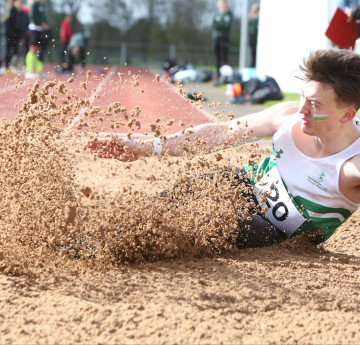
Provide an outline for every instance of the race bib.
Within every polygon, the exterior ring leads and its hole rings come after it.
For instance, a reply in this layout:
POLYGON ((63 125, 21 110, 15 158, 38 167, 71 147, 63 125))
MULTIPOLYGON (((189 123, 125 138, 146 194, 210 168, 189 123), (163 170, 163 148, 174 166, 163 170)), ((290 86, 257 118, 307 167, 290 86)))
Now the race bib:
POLYGON ((290 236, 303 224, 306 220, 294 205, 281 179, 277 166, 274 166, 268 173, 264 175, 258 183, 253 187, 256 193, 256 197, 262 209, 267 208, 265 213, 270 222, 277 228, 290 236))

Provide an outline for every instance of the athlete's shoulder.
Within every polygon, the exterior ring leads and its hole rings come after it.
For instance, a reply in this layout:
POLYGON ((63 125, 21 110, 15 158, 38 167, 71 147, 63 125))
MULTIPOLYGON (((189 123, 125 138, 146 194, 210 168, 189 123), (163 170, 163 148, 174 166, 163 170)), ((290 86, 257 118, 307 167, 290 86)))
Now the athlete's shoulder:
POLYGON ((343 172, 342 175, 344 177, 343 184, 349 188, 349 196, 350 200, 360 204, 360 154, 357 155, 348 160, 342 167, 343 172))
POLYGON ((359 184, 360 187, 360 153, 358 154, 351 159, 351 161, 354 165, 355 169, 355 174, 358 180, 359 184))
POLYGON ((343 176, 347 183, 350 187, 360 188, 360 153, 359 153, 346 161, 343 165, 342 169, 344 172, 343 176))

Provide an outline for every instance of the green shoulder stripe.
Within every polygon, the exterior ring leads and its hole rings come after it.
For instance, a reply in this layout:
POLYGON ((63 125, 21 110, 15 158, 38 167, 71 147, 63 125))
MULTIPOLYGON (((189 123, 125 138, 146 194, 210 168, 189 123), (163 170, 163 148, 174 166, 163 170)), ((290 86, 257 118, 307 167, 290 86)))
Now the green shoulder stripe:
POLYGON ((344 219, 345 220, 349 217, 350 217, 352 213, 348 210, 341 208, 335 208, 327 207, 311 201, 300 196, 297 196, 293 198, 295 199, 297 203, 304 206, 305 210, 313 212, 319 214, 337 214, 341 215, 344 219))
POLYGON ((265 174, 271 170, 276 164, 277 163, 273 160, 273 156, 272 155, 269 157, 265 158, 258 164, 259 163, 254 163, 251 165, 245 165, 244 168, 247 172, 249 178, 252 184, 255 185, 260 178, 265 174))

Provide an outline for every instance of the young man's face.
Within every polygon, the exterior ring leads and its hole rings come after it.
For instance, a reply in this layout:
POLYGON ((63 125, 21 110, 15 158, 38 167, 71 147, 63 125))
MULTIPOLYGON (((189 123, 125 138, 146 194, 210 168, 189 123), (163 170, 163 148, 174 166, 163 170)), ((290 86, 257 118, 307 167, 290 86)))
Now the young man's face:
POLYGON ((227 4, 226 0, 218 0, 217 4, 219 11, 224 13, 227 12, 227 4))
POLYGON ((336 95, 333 88, 327 85, 312 81, 305 84, 301 91, 301 95, 299 113, 302 114, 301 125, 302 131, 306 134, 314 136, 324 134, 335 128, 339 128, 341 118, 345 115, 347 107, 340 107, 336 101, 336 95))
POLYGON ((23 7, 23 3, 22 0, 15 0, 13 4, 14 4, 15 8, 19 11, 21 11, 23 7))

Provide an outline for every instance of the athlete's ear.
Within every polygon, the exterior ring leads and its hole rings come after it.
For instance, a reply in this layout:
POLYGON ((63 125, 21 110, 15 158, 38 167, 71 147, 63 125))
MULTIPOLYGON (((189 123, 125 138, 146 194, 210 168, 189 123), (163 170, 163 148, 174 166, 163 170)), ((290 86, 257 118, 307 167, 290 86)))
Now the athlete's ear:
POLYGON ((340 122, 344 124, 348 122, 353 120, 353 119, 356 115, 356 111, 354 107, 348 107, 344 115, 340 120, 340 122))

